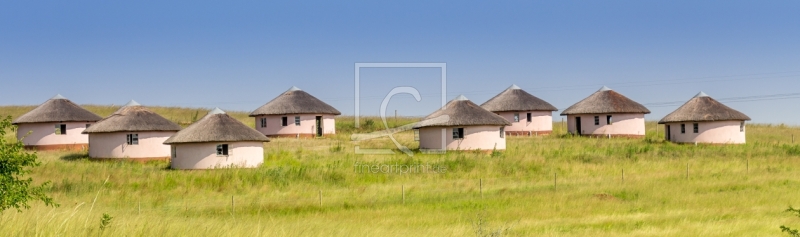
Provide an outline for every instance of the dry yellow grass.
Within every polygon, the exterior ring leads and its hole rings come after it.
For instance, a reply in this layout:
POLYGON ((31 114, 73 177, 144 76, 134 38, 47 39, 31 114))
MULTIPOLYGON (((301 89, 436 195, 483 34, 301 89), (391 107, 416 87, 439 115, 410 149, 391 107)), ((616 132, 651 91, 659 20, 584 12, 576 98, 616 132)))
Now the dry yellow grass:
MULTIPOLYGON (((507 150, 493 155, 473 152, 451 152, 445 155, 362 155, 353 153, 355 144, 365 148, 393 148, 388 139, 353 142, 348 139, 352 131, 368 132, 376 128, 353 129, 351 118, 343 117, 337 121, 339 133, 335 137, 322 139, 275 139, 265 145, 265 165, 256 169, 197 171, 166 170, 166 163, 89 162, 82 153, 44 152, 39 154, 44 165, 36 168, 32 176, 37 181, 53 181, 49 192, 62 207, 50 208, 35 203, 33 208, 20 213, 11 210, 0 214, 0 233, 9 236, 83 236, 87 235, 134 236, 475 236, 477 231, 504 230, 502 236, 781 236, 779 225, 800 226, 800 219, 783 212, 789 205, 800 205, 797 195, 800 146, 791 143, 791 134, 800 134, 799 128, 773 125, 748 125, 748 145, 730 146, 695 146, 664 143, 655 132, 655 123, 648 123, 648 138, 639 140, 566 137, 509 137, 507 150), (385 174, 357 173, 353 165, 364 164, 404 164, 427 163, 448 168, 446 173, 385 174), (113 216, 112 225, 104 231, 98 229, 103 212, 113 216), (558 177, 557 189, 554 185, 554 174, 558 177), (689 179, 685 174, 689 164, 689 179)), ((162 114, 174 120, 191 118, 193 109, 165 109, 162 114)), ((405 132, 397 135, 401 143, 415 149, 412 133, 405 132)), ((563 124, 556 124, 556 134, 563 134, 563 124)), ((241 119, 252 124, 246 113, 240 113, 241 119)), ((406 117, 398 123, 414 121, 406 117)))

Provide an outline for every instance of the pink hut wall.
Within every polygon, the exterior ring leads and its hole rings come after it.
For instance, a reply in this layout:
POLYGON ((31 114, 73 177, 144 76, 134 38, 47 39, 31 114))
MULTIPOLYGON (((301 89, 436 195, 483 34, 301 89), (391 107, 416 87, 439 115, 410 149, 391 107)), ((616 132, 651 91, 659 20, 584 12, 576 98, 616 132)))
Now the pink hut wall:
POLYGON ((288 115, 271 115, 255 117, 255 129, 268 136, 282 135, 283 136, 295 136, 298 134, 307 136, 316 134, 315 121, 317 116, 322 116, 323 134, 335 134, 335 124, 334 115, 326 114, 327 115, 311 114, 303 114, 297 115, 292 114, 288 115), (300 126, 296 126, 294 123, 294 116, 300 116, 300 126), (282 117, 288 117, 288 126, 282 126, 282 117), (261 118, 267 118, 267 127, 261 127, 261 118))
POLYGON ((512 132, 541 132, 545 134, 552 132, 553 121, 552 120, 552 111, 523 111, 519 112, 499 112, 497 114, 509 121, 512 125, 504 127, 507 133, 512 132), (514 122, 514 114, 519 113, 519 122, 514 122), (531 121, 527 121, 527 113, 531 113, 531 121))
POLYGON ((170 156, 170 146, 162 143, 177 132, 116 132, 114 133, 93 133, 89 134, 89 156, 92 158, 146 158, 153 159, 164 158, 168 159, 170 156), (138 134, 139 141, 138 145, 127 145, 127 134, 138 134))
POLYGON ((30 123, 18 124, 17 138, 22 140, 26 146, 40 146, 63 145, 79 145, 88 146, 88 135, 82 133, 85 129, 87 124, 94 124, 94 122, 66 122, 62 123, 30 123), (55 124, 66 124, 67 131, 65 135, 55 135, 55 124), (31 134, 26 133, 31 132, 31 134))
POLYGON ((447 150, 473 150, 477 149, 484 150, 490 150, 494 149, 501 150, 505 150, 506 146, 505 136, 500 137, 500 126, 463 126, 465 135, 463 139, 453 139, 452 132, 452 127, 427 127, 419 129, 419 149, 441 149, 442 128, 445 128, 445 142, 447 150))
POLYGON ((623 136, 631 136, 636 137, 645 135, 645 123, 644 114, 582 114, 580 115, 568 115, 567 118, 568 130, 570 133, 577 134, 575 120, 576 117, 581 117, 581 129, 583 130, 582 135, 602 135, 623 136), (612 115, 612 124, 608 125, 606 119, 606 115, 612 115), (594 125, 594 116, 599 116, 600 121, 599 125, 594 125))
POLYGON ((236 168, 250 168, 259 166, 263 163, 264 159, 263 142, 214 142, 212 143, 195 143, 173 144, 176 150, 176 156, 171 159, 171 167, 174 169, 205 169, 224 168, 233 166, 236 168), (216 153, 216 148, 218 144, 229 144, 229 156, 218 156, 216 153))
POLYGON ((698 133, 693 133, 693 122, 677 123, 669 123, 664 125, 666 130, 666 125, 670 125, 670 131, 671 139, 667 139, 677 143, 696 143, 694 142, 712 144, 743 144, 746 142, 745 131, 741 131, 740 127, 742 121, 715 121, 711 122, 698 122, 698 133), (680 124, 685 124, 686 128, 685 133, 681 134, 680 124))

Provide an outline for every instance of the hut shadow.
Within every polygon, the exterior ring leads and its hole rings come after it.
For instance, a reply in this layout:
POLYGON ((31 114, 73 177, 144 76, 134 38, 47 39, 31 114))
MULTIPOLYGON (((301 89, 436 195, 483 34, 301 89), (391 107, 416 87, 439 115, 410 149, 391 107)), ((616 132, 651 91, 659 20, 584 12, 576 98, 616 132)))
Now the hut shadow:
POLYGON ((76 161, 89 160, 89 157, 87 153, 70 153, 60 157, 61 160, 68 161, 76 161))

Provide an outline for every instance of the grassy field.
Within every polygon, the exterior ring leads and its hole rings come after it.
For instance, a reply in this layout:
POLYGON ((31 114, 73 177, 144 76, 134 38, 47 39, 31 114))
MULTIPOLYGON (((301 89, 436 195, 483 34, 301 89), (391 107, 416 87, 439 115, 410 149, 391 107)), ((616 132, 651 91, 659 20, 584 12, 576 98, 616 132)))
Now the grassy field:
MULTIPOLYGON (((293 236, 705 236, 781 236, 780 224, 800 228, 800 219, 782 211, 791 205, 799 206, 798 189, 800 185, 800 147, 792 142, 792 136, 800 135, 800 128, 771 125, 747 125, 748 144, 731 146, 679 145, 664 142, 654 122, 647 123, 647 139, 603 139, 565 136, 563 123, 555 123, 554 135, 545 137, 509 137, 506 151, 491 153, 465 151, 442 154, 355 155, 354 148, 393 148, 388 138, 356 142, 349 141, 351 134, 379 130, 379 119, 371 118, 373 125, 355 129, 352 117, 339 117, 337 121, 337 136, 323 139, 277 139, 265 144, 265 163, 261 168, 199 171, 180 171, 167 169, 167 163, 90 162, 85 154, 62 152, 39 152, 43 166, 36 167, 32 176, 36 181, 52 181, 49 193, 61 206, 53 209, 34 202, 33 208, 19 213, 11 209, 0 214, 0 232, 5 236, 293 236), (429 165, 438 172, 371 173, 357 167, 382 164, 429 165), (108 228, 100 229, 103 213, 113 217, 108 228)), ((207 110, 183 108, 153 108, 157 112, 184 125, 190 123, 197 112, 201 118, 207 110)), ((0 115, 17 116, 33 107, 0 107, 0 115)), ((410 132, 396 133, 397 140, 412 149, 417 147, 410 132)), ((117 109, 109 106, 86 106, 103 117, 117 109)), ((229 112, 251 126, 254 122, 242 112, 229 112)), ((401 118, 399 122, 389 119, 391 126, 413 122, 415 118, 401 118)))

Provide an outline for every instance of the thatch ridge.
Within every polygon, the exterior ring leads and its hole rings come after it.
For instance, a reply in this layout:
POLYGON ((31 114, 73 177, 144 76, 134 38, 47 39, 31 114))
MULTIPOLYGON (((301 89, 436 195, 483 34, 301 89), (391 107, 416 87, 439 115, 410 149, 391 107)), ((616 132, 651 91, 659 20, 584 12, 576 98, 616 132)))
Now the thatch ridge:
POLYGON ((93 113, 81 107, 69 100, 59 95, 58 95, 46 101, 32 110, 22 115, 13 121, 13 124, 30 123, 64 122, 94 122, 103 119, 98 115, 93 113))
POLYGON ((557 108, 549 103, 537 97, 532 95, 516 86, 517 85, 512 85, 512 86, 482 104, 481 107, 489 111, 493 112, 516 111, 557 111, 557 108))
POLYGON ((506 119, 481 107, 462 96, 459 97, 449 102, 442 108, 425 117, 421 122, 414 126, 414 128, 445 126, 467 126, 490 125, 507 126, 512 124, 506 120, 506 119), (450 118, 444 122, 436 120, 442 116, 450 118))
POLYGON ((666 116, 659 121, 660 124, 675 122, 693 122, 716 121, 748 121, 752 119, 741 112, 731 108, 708 96, 701 92, 701 94, 691 99, 677 109, 666 116))
POLYGON ((253 111, 249 116, 254 117, 262 115, 304 114, 328 114, 339 115, 342 113, 333 107, 308 93, 293 86, 291 89, 283 93, 267 103, 253 111))
POLYGON ((160 131, 178 131, 182 128, 177 124, 140 105, 131 105, 122 107, 112 114, 87 128, 83 133, 98 133, 121 132, 127 132, 160 131))
POLYGON ((585 114, 608 114, 631 113, 636 113, 649 114, 650 112, 647 108, 639 103, 628 98, 623 95, 612 90, 604 86, 602 89, 564 110, 560 115, 585 114))
POLYGON ((258 141, 267 142, 270 139, 260 132, 244 124, 236 119, 225 113, 216 109, 198 121, 185 128, 166 140, 163 144, 193 143, 214 142, 258 141))

